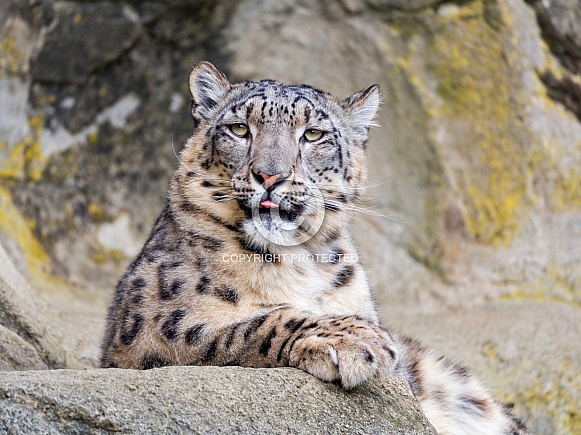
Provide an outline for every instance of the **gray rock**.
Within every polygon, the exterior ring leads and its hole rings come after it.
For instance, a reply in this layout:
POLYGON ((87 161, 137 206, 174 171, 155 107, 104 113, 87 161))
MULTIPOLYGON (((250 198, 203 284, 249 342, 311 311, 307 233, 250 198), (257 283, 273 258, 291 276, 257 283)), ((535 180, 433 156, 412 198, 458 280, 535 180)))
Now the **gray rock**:
POLYGON ((24 340, 14 332, 6 328, 0 324, 0 371, 25 370, 40 370, 48 368, 42 360, 34 347, 24 340))
POLYGON ((336 385, 322 382, 303 372, 293 369, 257 369, 206 367, 171 367, 146 371, 121 370, 117 369, 80 371, 61 370, 48 373, 35 371, 3 373, 0 379, 0 432, 13 435, 25 433, 46 434, 77 433, 105 434, 109 433, 162 434, 196 433, 202 434, 219 433, 278 433, 397 434, 436 434, 421 412, 407 385, 401 380, 388 378, 348 391, 336 385))
MULTIPOLYGON (((581 0, 554 0, 550 1, 528 0, 536 10, 538 22, 542 32, 542 36, 551 51, 568 71, 578 77, 581 73, 581 0)), ((547 89, 550 98, 560 103, 573 113, 581 120, 581 87, 579 81, 568 75, 560 75, 547 68, 540 76, 547 89)))
POLYGON ((0 352, 0 370, 17 370, 72 367, 79 368, 96 365, 98 360, 98 344, 96 332, 102 329, 102 322, 94 320, 89 316, 68 313, 64 310, 57 309, 36 292, 15 268, 0 243, 0 352))
POLYGON ((539 24, 543 33, 543 37, 553 52, 563 63, 570 71, 577 74, 581 73, 581 1, 577 0, 553 0, 549 1, 533 0, 526 0, 536 9, 539 24))
POLYGON ((492 303, 470 310, 425 314, 388 309, 383 316, 385 323, 420 339, 423 343, 472 368, 497 394, 503 402, 514 406, 514 413, 524 420, 537 434, 578 434, 581 430, 579 411, 581 403, 581 347, 577 345, 581 332, 581 308, 560 302, 534 301, 518 299, 492 303))
POLYGON ((394 10, 409 11, 411 12, 420 10, 425 8, 432 7, 436 6, 440 2, 437 0, 365 0, 365 3, 374 9, 381 10, 388 10, 392 9, 394 10))
MULTIPOLYGON (((23 339, 37 351, 39 355, 43 355, 45 360, 49 366, 64 367, 63 350, 59 333, 61 328, 55 321, 54 314, 47 305, 29 285, 15 268, 0 244, 0 321, 4 328, 10 331, 23 339)), ((9 341, 14 342, 14 338, 9 341)))
POLYGON ((105 3, 81 5, 63 2, 54 4, 54 22, 47 33, 41 49, 31 64, 31 76, 34 81, 65 84, 76 84, 83 83, 91 73, 115 61, 131 47, 140 35, 142 30, 136 13, 129 5, 105 3))

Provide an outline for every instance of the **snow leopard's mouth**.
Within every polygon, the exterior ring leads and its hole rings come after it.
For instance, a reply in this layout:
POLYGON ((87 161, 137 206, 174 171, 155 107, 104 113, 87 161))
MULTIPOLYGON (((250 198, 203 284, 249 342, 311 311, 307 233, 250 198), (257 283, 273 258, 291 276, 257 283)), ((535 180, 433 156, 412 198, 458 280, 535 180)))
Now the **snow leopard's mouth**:
POLYGON ((294 222, 300 214, 293 211, 287 210, 280 208, 269 208, 261 206, 259 208, 259 217, 264 224, 276 221, 279 219, 284 222, 294 222))
POLYGON ((260 199, 258 209, 259 215, 262 221, 275 221, 279 219, 285 222, 292 222, 296 220, 298 216, 302 214, 303 210, 303 207, 292 204, 281 198, 273 192, 265 191, 260 199))
POLYGON ((245 201, 238 201, 238 205, 244 212, 247 218, 254 219, 258 217, 267 228, 270 228, 272 223, 281 222, 292 222, 296 221, 298 217, 302 215, 304 211, 304 206, 293 204, 279 196, 269 192, 264 192, 259 201, 255 201, 251 204, 245 201))
POLYGON ((269 199, 268 199, 261 202, 260 201, 259 207, 262 208, 268 208, 266 209, 275 208, 280 208, 280 204, 277 203, 269 199))

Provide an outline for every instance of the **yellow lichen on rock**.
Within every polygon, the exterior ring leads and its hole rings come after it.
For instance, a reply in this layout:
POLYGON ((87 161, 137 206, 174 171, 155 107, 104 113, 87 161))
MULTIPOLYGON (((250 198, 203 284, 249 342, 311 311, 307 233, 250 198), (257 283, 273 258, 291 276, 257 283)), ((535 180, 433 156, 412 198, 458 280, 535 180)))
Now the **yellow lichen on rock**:
POLYGON ((515 357, 514 348, 507 352, 507 348, 501 344, 500 347, 504 347, 504 351, 499 352, 497 343, 493 340, 487 340, 478 344, 481 353, 491 366, 495 367, 495 372, 504 372, 499 378, 510 384, 514 379, 527 379, 527 384, 523 387, 509 392, 498 390, 500 400, 505 403, 517 404, 519 410, 518 415, 526 421, 529 426, 537 428, 540 433, 559 433, 576 434, 581 433, 581 417, 576 392, 581 390, 581 377, 576 369, 577 362, 572 360, 574 353, 560 359, 559 366, 546 367, 546 371, 530 366, 526 356, 521 354, 518 358, 526 358, 521 363, 532 371, 533 375, 529 373, 523 374, 521 368, 513 366, 509 359, 515 357), (503 352, 508 358, 503 357, 503 352))
POLYGON ((0 187, 0 231, 8 235, 15 243, 24 262, 25 274, 32 286, 46 295, 52 296, 72 293, 74 289, 65 279, 52 274, 51 266, 51 260, 40 241, 36 238, 33 232, 36 223, 33 221, 23 216, 13 202, 9 191, 5 187, 0 187))
POLYGON ((25 143, 23 142, 18 143, 9 148, 8 144, 0 139, 0 151, 8 151, 8 158, 3 159, 0 162, 0 178, 21 178, 24 172, 25 158, 25 143))
POLYGON ((569 367, 562 368, 560 377, 552 379, 549 383, 544 383, 539 380, 521 394, 523 400, 533 415, 544 415, 548 412, 555 427, 550 429, 550 433, 555 433, 559 429, 567 428, 567 433, 572 434, 577 434, 581 433, 581 413, 578 402, 571 392, 581 390, 581 377, 573 371, 569 363, 569 367))
POLYGON ((24 155, 25 171, 26 175, 31 179, 38 182, 41 179, 42 173, 46 165, 47 160, 42 150, 39 138, 43 125, 43 120, 39 117, 31 117, 29 120, 29 124, 31 128, 32 132, 31 136, 28 138, 24 155))
POLYGON ((452 146, 464 164, 452 170, 464 205, 462 212, 466 228, 475 240, 487 244, 507 244, 518 233, 521 222, 531 204, 526 191, 526 180, 530 175, 531 143, 519 118, 522 107, 514 77, 515 72, 506 54, 506 46, 510 36, 489 26, 484 19, 484 5, 478 1, 461 8, 462 13, 447 16, 440 21, 441 29, 433 36, 432 49, 428 66, 438 80, 437 92, 442 101, 438 109, 437 122, 442 122, 457 131, 453 144, 440 143, 438 147, 452 146))
POLYGON ((550 265, 546 266, 543 274, 537 278, 528 282, 522 282, 514 289, 509 292, 503 293, 500 297, 501 300, 521 300, 526 299, 540 301, 550 301, 561 302, 581 306, 581 264, 576 263, 565 265, 550 265))
POLYGON ((90 217, 94 222, 107 222, 110 218, 109 214, 105 208, 97 204, 93 203, 89 203, 87 210, 90 217))
POLYGON ((48 256, 40 242, 34 236, 30 224, 21 214, 12 201, 10 194, 7 189, 0 187, 0 229, 9 234, 15 240, 23 254, 26 265, 32 274, 44 274, 49 261, 48 256))
POLYGON ((87 144, 89 147, 94 146, 99 143, 98 142, 99 138, 97 133, 96 132, 92 132, 87 135, 87 144))
POLYGON ((0 29, 0 78, 13 75, 25 75, 29 70, 29 59, 35 47, 33 32, 26 20, 16 17, 1 23, 0 29))
POLYGON ((127 260, 127 256, 121 250, 117 249, 110 249, 103 246, 99 244, 99 247, 95 251, 90 254, 90 258, 97 264, 104 264, 108 262, 115 264, 127 260))
POLYGON ((552 201, 553 207, 558 210, 569 209, 581 209, 581 169, 570 169, 568 172, 559 174, 559 178, 553 192, 552 201))
POLYGON ((435 216, 440 216, 452 205, 448 202, 452 197, 462 202, 451 204, 461 212, 463 232, 479 243, 490 245, 507 245, 519 232, 521 224, 536 201, 528 188, 540 157, 535 140, 524 123, 522 115, 526 102, 525 90, 520 90, 520 71, 514 58, 514 35, 509 27, 510 18, 500 5, 491 5, 484 2, 471 2, 463 6, 445 5, 437 11, 429 10, 423 11, 416 16, 416 24, 396 23, 397 29, 406 34, 407 53, 395 55, 395 67, 403 72, 408 82, 420 96, 423 113, 429 118, 430 140, 435 151, 434 157, 440 161, 431 163, 435 167, 442 166, 441 172, 430 177, 429 193, 426 205, 429 223, 425 229, 432 234, 440 232, 433 224, 435 216), (417 26, 417 20, 423 21, 424 26, 417 26), (491 26, 491 6, 494 20, 491 26))
POLYGON ((31 132, 22 140, 10 147, 4 142, 0 140, 0 151, 4 151, 8 150, 8 158, 4 159, 0 163, 0 178, 17 179, 28 178, 34 181, 39 181, 48 159, 43 154, 39 138, 42 128, 42 119, 39 117, 33 117, 28 120, 31 132))
POLYGON ((23 61, 23 56, 17 48, 15 38, 11 37, 6 38, 0 38, 0 78, 7 73, 12 74, 19 72, 21 70, 23 61))

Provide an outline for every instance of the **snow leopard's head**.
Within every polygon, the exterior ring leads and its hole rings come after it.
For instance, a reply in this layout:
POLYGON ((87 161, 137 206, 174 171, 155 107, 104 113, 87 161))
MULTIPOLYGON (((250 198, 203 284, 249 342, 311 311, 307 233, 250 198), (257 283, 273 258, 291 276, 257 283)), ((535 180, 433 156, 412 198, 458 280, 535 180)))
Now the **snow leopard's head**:
POLYGON ((318 233, 329 234, 345 223, 345 217, 358 197, 358 189, 366 176, 365 145, 380 102, 379 86, 374 85, 343 100, 338 100, 329 94, 306 85, 285 85, 272 80, 231 84, 223 73, 207 62, 199 62, 190 74, 190 88, 192 96, 192 113, 197 125, 181 156, 183 164, 178 171, 180 181, 180 194, 218 219, 240 228, 256 247, 266 247, 271 244, 287 246, 305 242, 318 233))

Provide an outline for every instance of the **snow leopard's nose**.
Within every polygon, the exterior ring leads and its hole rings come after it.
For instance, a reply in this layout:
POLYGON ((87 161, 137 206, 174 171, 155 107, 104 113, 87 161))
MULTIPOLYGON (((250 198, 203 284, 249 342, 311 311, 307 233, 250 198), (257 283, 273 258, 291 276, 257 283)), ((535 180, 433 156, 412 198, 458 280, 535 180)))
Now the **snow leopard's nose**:
POLYGON ((257 182, 261 184, 268 191, 273 190, 276 182, 284 181, 292 176, 292 172, 284 173, 273 174, 269 174, 265 172, 257 170, 253 168, 252 173, 257 182))

